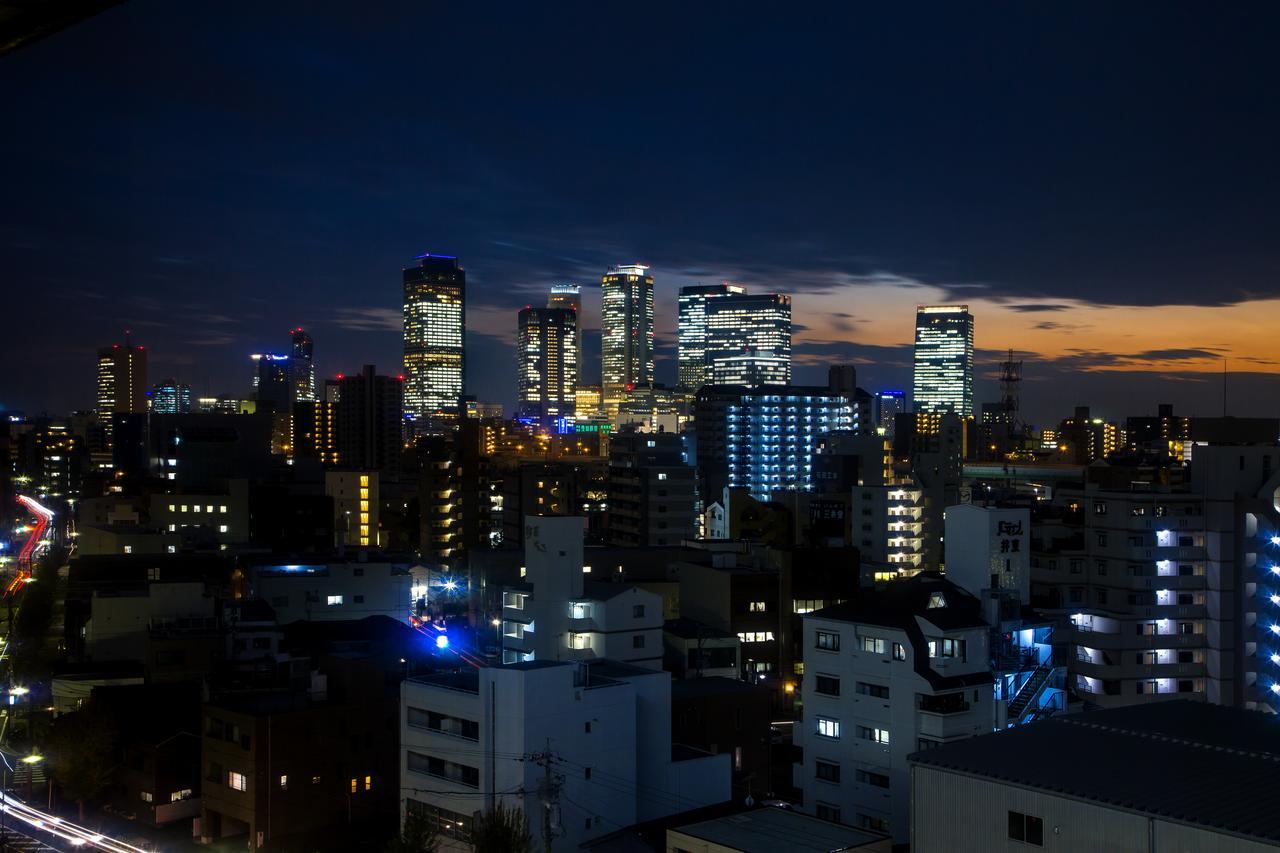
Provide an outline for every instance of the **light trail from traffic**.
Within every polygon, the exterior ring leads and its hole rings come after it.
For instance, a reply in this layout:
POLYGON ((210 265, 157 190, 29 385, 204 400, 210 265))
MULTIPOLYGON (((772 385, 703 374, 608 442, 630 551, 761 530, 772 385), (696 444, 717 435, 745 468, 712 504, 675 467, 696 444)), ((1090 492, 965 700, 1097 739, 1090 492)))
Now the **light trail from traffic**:
POLYGON ((17 499, 36 519, 36 523, 28 539, 19 553, 17 573, 4 592, 5 597, 12 597, 23 583, 32 576, 32 565, 35 553, 43 539, 53 517, 53 512, 26 495, 18 495, 17 499))
POLYGON ((73 847, 109 851, 113 853, 151 853, 153 852, 107 836, 99 832, 77 825, 57 816, 32 808, 20 800, 5 793, 0 793, 0 811, 22 822, 32 828, 49 834, 68 843, 73 847))

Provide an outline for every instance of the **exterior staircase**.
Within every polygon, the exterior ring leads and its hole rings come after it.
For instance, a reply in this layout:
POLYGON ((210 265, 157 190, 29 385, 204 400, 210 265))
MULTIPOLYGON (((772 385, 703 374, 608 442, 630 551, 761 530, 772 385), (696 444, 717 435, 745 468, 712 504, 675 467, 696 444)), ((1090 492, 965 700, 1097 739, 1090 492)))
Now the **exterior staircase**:
POLYGON ((1008 708, 1008 720, 1013 721, 1020 720, 1027 707, 1035 698, 1051 674, 1051 669, 1044 665, 1039 665, 1018 691, 1010 702, 1008 708))

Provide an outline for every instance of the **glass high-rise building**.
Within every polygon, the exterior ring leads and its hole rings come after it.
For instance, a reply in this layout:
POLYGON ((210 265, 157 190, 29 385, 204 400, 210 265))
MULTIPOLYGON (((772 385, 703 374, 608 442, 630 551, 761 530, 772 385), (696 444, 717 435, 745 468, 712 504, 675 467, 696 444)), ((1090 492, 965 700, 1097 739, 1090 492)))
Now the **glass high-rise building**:
POLYGON ((787 385, 791 380, 791 300, 789 296, 778 294, 754 294, 738 293, 707 301, 705 309, 706 335, 705 355, 706 365, 706 381, 711 383, 753 386, 766 384, 787 385))
POLYGON ((714 285, 697 285, 681 287, 678 298, 678 361, 677 384, 680 390, 695 391, 708 382, 706 350, 707 346, 707 306, 710 301, 731 295, 744 294, 745 288, 727 282, 714 285))
POLYGON ((313 352, 313 340, 309 334, 300 327, 291 330, 291 354, 290 369, 294 402, 310 402, 316 400, 316 388, 313 352))
POLYGON ((555 429, 558 420, 574 418, 578 368, 577 335, 577 312, 571 308, 541 308, 527 307, 518 314, 517 360, 518 417, 535 418, 544 426, 555 429))
POLYGON ((420 265, 403 269, 404 299, 404 413, 412 431, 421 434, 440 434, 450 431, 460 418, 460 406, 465 387, 465 272, 456 257, 426 253, 415 258, 420 265))
POLYGON ((123 345, 117 344, 99 349, 97 361, 96 410, 103 427, 107 445, 111 447, 113 428, 113 415, 117 413, 145 413, 147 409, 147 359, 144 347, 133 345, 127 341, 123 345))
POLYGON ((183 414, 192 412, 192 398, 190 386, 186 384, 176 382, 176 380, 170 379, 153 387, 149 393, 151 411, 158 414, 183 414))
POLYGON ((573 284, 552 285, 547 304, 548 308, 572 309, 576 315, 576 336, 575 345, 577 356, 577 373, 575 379, 576 384, 586 384, 585 377, 583 373, 583 334, 581 310, 581 289, 579 285, 573 284))
POLYGON ((638 264, 615 266, 602 277, 602 392, 605 408, 616 408, 627 385, 648 385, 654 377, 654 318, 653 277, 647 274, 648 267, 638 264))
POLYGON ((933 414, 952 412, 965 418, 973 415, 974 322, 967 305, 940 305, 936 306, 918 306, 915 331, 913 396, 914 411, 933 414))

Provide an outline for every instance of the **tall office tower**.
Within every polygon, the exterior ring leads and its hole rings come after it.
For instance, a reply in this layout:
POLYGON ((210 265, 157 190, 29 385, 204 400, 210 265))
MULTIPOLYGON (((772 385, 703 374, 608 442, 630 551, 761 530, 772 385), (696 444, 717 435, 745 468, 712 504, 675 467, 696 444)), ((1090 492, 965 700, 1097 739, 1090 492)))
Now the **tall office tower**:
POLYGON ((359 374, 343 376, 339 382, 340 391, 336 409, 337 453, 342 466, 356 470, 380 472, 383 481, 399 479, 404 442, 401 427, 401 413, 403 405, 404 382, 400 377, 378 376, 374 365, 364 365, 359 374))
POLYGON ((576 325, 577 329, 575 342, 578 361, 576 379, 577 384, 585 384, 583 346, 583 328, 581 302, 581 290, 579 285, 570 284, 552 285, 547 305, 548 308, 557 308, 572 309, 576 315, 576 325))
POLYGON ((738 293, 708 300, 705 304, 706 342, 705 346, 706 380, 711 383, 753 386, 765 384, 787 385, 791 380, 791 300, 789 296, 778 294, 753 294, 738 293))
POLYGON ((517 360, 518 418, 536 418, 544 427, 555 428, 557 420, 574 417, 578 366, 577 337, 577 312, 571 308, 541 308, 527 307, 518 314, 517 360))
POLYGON ((253 370, 251 387, 253 399, 259 403, 258 411, 263 411, 270 405, 276 413, 286 413, 290 411, 293 392, 291 379, 290 356, 280 353, 255 353, 250 356, 253 363, 253 370))
POLYGON ((160 414, 184 414, 192 411, 192 399, 190 386, 170 379, 165 382, 154 386, 149 393, 151 411, 160 414))
POLYGON ((710 381, 707 372, 706 348, 707 344, 707 326, 706 315, 708 302, 726 296, 746 293, 744 288, 726 282, 716 285, 700 285, 681 287, 678 299, 678 362, 677 385, 679 390, 693 392, 710 381))
POLYGON ((108 449, 111 445, 113 430, 112 421, 115 413, 143 413, 147 412, 146 355, 145 347, 132 345, 126 337, 126 344, 116 344, 98 349, 97 372, 97 412, 102 424, 108 449))
POLYGON ((403 269, 404 299, 404 371, 406 376, 404 414, 411 430, 418 434, 443 434, 451 431, 460 418, 460 406, 465 387, 465 272, 456 257, 426 253, 416 256, 419 266, 403 269))
POLYGON ((291 354, 290 368, 293 402, 307 402, 316 400, 315 369, 313 355, 313 340, 309 334, 300 327, 291 330, 291 354))
POLYGON ((891 438, 894 436, 895 415, 905 412, 905 395, 902 390, 892 389, 879 392, 876 398, 877 407, 876 420, 877 426, 883 429, 885 435, 891 438))
POLYGON ((639 264, 615 266, 602 277, 602 391, 604 406, 610 410, 615 409, 627 385, 645 385, 652 380, 654 369, 654 322, 653 277, 647 274, 647 267, 639 264))
POLYGON ((965 418, 973 416, 974 320, 966 305, 918 306, 915 333, 914 368, 914 411, 926 413, 953 412, 965 418))

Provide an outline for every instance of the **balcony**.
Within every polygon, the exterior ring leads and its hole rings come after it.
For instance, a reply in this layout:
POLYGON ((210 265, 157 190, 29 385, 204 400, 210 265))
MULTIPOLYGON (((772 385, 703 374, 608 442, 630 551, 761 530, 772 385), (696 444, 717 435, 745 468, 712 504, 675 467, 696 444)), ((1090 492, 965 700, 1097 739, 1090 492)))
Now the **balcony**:
POLYGON ((1061 637, 1064 642, 1071 642, 1098 650, 1113 651, 1133 651, 1167 649, 1188 649, 1203 648, 1207 646, 1206 636, 1202 634, 1174 634, 1138 635, 1133 632, 1132 623, 1127 623, 1123 626, 1129 630, 1116 633, 1090 632, 1074 632, 1067 628, 1062 629, 1061 637))

